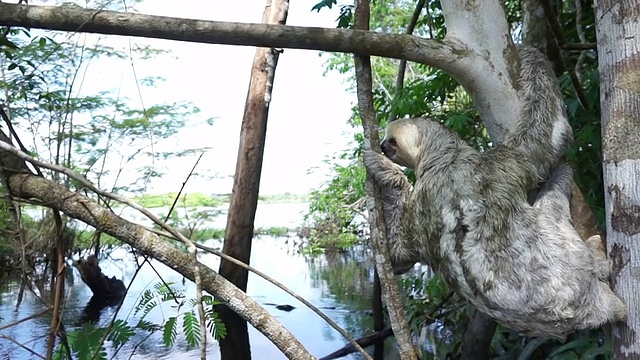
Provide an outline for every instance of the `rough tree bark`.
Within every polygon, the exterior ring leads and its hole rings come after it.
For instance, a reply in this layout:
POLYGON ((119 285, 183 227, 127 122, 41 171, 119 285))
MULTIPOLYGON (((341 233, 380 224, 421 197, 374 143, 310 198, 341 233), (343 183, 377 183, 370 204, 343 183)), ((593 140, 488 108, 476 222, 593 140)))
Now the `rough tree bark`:
POLYGON ((603 168, 605 192, 607 238, 607 248, 612 268, 611 282, 613 288, 626 304, 629 316, 626 323, 614 324, 612 328, 613 359, 640 359, 640 294, 637 287, 640 281, 640 181, 640 89, 640 2, 628 0, 598 0, 596 8, 596 24, 601 93, 603 168))
MULTIPOLYGON (((254 222, 257 205, 267 126, 268 114, 276 66, 279 56, 279 50, 271 48, 258 48, 255 54, 241 128, 239 146, 231 200, 227 220, 223 252, 247 264, 250 263, 251 247, 254 230, 254 222)), ((242 318, 225 305, 216 307, 221 319, 227 326, 227 336, 220 341, 221 359, 248 360, 251 356, 247 324, 242 318)), ((243 291, 247 290, 248 270, 222 258, 218 272, 243 291)), ((288 0, 268 0, 263 15, 263 23, 284 25, 288 14, 288 0)))

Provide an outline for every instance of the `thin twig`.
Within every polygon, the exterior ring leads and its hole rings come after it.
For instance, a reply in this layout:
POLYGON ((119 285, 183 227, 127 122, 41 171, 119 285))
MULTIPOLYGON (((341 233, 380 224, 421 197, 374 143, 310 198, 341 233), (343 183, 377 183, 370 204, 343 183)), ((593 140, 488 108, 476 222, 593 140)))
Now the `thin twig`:
POLYGON ((37 317, 41 316, 45 314, 51 310, 52 309, 48 308, 44 310, 43 310, 31 315, 26 317, 1 326, 0 327, 0 331, 4 330, 11 327, 18 325, 22 323, 30 320, 37 317))
POLYGON ((567 50, 580 50, 578 51, 587 50, 596 50, 597 48, 597 44, 595 43, 588 43, 584 42, 586 43, 571 43, 565 44, 563 48, 567 50))
POLYGON ((62 314, 61 309, 63 300, 64 284, 64 278, 63 274, 66 266, 65 258, 66 254, 66 248, 63 237, 63 225, 61 217, 58 211, 54 209, 51 209, 55 224, 55 229, 57 264, 56 274, 54 278, 55 284, 53 311, 51 319, 49 339, 48 341, 46 357, 48 360, 52 359, 55 342, 55 338, 58 332, 61 322, 61 318, 62 314))
POLYGON ((6 340, 15 344, 32 354, 32 355, 44 360, 46 359, 45 357, 37 353, 36 352, 25 345, 17 341, 11 337, 6 335, 0 335, 0 338, 6 339, 6 340))
MULTIPOLYGON (((582 22, 582 0, 575 0, 576 16, 575 22, 576 30, 579 39, 582 44, 587 42, 581 22, 582 22)), ((583 50, 580 54, 577 61, 575 66, 574 71, 578 79, 582 83, 580 71, 582 65, 586 59, 587 50, 583 50)))

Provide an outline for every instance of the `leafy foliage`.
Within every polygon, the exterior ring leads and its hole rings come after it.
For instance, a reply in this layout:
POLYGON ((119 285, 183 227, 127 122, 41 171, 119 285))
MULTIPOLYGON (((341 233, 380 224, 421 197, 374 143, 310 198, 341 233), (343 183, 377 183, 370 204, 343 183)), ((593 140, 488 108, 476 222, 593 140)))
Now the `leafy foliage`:
POLYGON ((168 318, 164 325, 163 330, 163 340, 166 347, 172 346, 175 342, 177 337, 177 317, 173 316, 168 318))
POLYGON ((225 325, 220 318, 218 314, 214 309, 214 306, 220 304, 220 302, 216 301, 212 297, 208 295, 204 295, 202 299, 205 305, 205 311, 207 322, 207 328, 214 339, 218 339, 217 340, 225 338, 227 334, 227 330, 225 325))
MULTIPOLYGON (((104 328, 97 327, 92 323, 87 323, 80 329, 72 331, 67 334, 67 340, 74 355, 79 359, 91 359, 93 358, 101 360, 107 359, 107 354, 104 345, 100 345, 105 332, 104 328)), ((56 355, 60 360, 63 353, 61 349, 55 352, 56 355)))
POLYGON ((194 347, 200 343, 202 334, 200 332, 199 321, 197 316, 193 310, 183 313, 183 331, 186 337, 187 343, 189 346, 194 347))
MULTIPOLYGON (((98 327, 91 323, 85 324, 82 328, 69 332, 68 339, 73 354, 79 359, 106 359, 107 353, 105 344, 101 344, 103 338, 107 340, 113 348, 119 349, 126 343, 132 340, 136 334, 137 329, 151 334, 162 331, 162 341, 166 347, 174 346, 182 333, 189 347, 195 347, 199 345, 203 335, 200 331, 199 319, 194 309, 197 303, 195 299, 185 299, 184 292, 177 288, 172 284, 157 283, 141 294, 133 310, 133 316, 138 318, 136 325, 132 327, 126 320, 116 319, 110 326, 98 327), (175 315, 169 316, 161 325, 145 319, 153 311, 167 303, 174 303, 171 307, 175 315), (182 311, 185 305, 189 305, 187 310, 182 311), (182 326, 178 323, 182 319, 182 326)), ((205 309, 205 317, 207 329, 213 338, 218 340, 224 338, 228 333, 213 306, 221 304, 209 295, 203 295, 202 299, 205 309)), ((57 359, 65 359, 65 353, 60 344, 55 353, 57 359)), ((163 314, 167 311, 163 309, 163 314)))
MULTIPOLYGON (((161 177, 166 169, 159 168, 155 160, 182 157, 200 149, 187 148, 168 152, 155 151, 156 146, 182 129, 186 121, 198 116, 199 109, 186 102, 151 104, 138 107, 138 103, 121 96, 119 89, 92 92, 82 85, 96 61, 115 61, 138 57, 144 59, 162 52, 148 47, 131 47, 127 53, 94 41, 82 34, 64 35, 53 32, 2 27, 0 34, 0 74, 1 101, 11 118, 11 123, 32 156, 54 164, 68 167, 84 175, 100 187, 120 191, 138 192, 144 190, 152 177, 161 177), (123 183, 123 178, 133 179, 123 183)), ((83 188, 78 183, 58 173, 45 171, 45 175, 64 184, 68 188, 83 188)), ((154 87, 161 78, 150 77, 138 79, 137 85, 141 91, 144 87, 154 87)), ((2 248, 17 249, 21 245, 11 237, 0 243, 2 248)), ((20 257, 20 252, 14 250, 14 258, 20 257)), ((104 3, 107 8, 119 7, 104 3)), ((39 258, 49 250, 44 248, 39 258)), ((103 203, 103 199, 96 197, 97 201, 103 203)))
POLYGON ((127 342, 135 333, 133 328, 127 324, 124 320, 116 319, 113 324, 110 332, 107 338, 107 340, 111 341, 115 347, 117 347, 127 342))

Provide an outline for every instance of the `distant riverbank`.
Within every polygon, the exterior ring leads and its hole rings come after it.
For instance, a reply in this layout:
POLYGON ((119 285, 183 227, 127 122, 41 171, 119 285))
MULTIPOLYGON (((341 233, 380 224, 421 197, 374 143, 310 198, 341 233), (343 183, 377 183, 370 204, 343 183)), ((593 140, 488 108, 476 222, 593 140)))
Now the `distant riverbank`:
MULTIPOLYGON (((199 193, 189 193, 181 194, 178 203, 181 207, 219 207, 229 203, 231 199, 231 194, 207 194, 199 193)), ((132 197, 131 200, 147 208, 170 207, 174 202, 178 194, 174 192, 160 194, 145 194, 140 196, 132 197)), ((283 194, 259 195, 259 202, 266 203, 308 203, 310 198, 309 194, 300 194, 283 193, 283 194)))

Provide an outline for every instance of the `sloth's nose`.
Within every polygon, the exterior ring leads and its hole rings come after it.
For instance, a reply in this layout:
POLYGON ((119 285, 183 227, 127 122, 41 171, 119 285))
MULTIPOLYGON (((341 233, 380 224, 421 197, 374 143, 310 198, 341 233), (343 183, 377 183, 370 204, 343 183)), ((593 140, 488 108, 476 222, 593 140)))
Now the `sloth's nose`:
POLYGON ((385 140, 383 140, 380 145, 381 147, 382 152, 388 157, 390 157, 394 152, 393 146, 387 141, 385 140))

